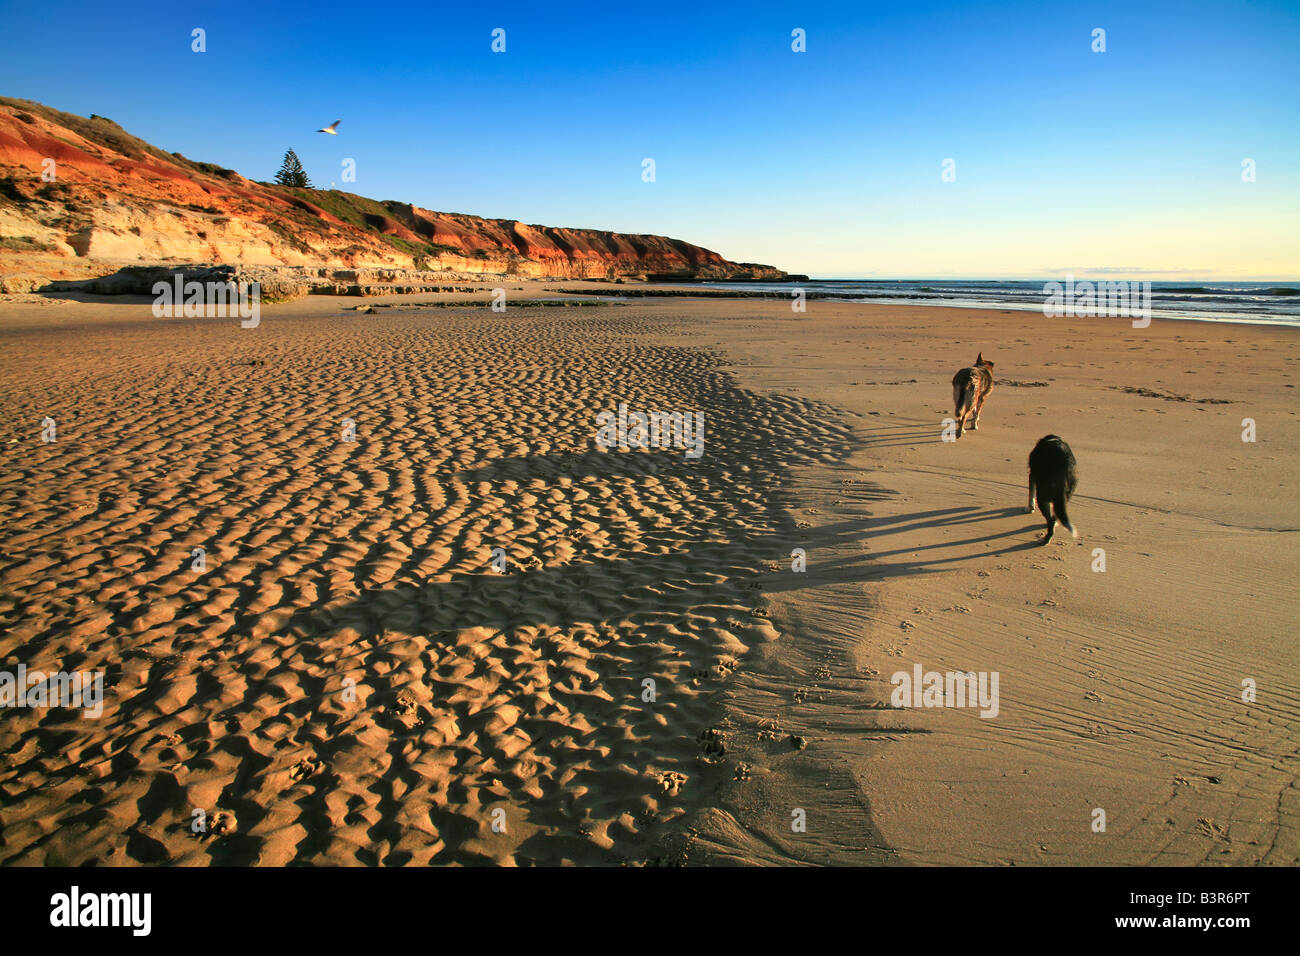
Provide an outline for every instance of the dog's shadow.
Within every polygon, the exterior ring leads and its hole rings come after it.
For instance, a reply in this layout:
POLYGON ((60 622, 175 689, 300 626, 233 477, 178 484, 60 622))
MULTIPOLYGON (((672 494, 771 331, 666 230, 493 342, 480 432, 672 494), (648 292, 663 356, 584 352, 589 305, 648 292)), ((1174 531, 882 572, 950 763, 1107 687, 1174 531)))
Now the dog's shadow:
POLYGON ((777 593, 826 584, 881 581, 900 576, 948 571, 970 562, 1038 549, 1043 546, 1043 523, 1017 506, 983 509, 970 506, 855 520, 813 529, 807 541, 801 543, 808 555, 807 573, 790 577, 780 575, 763 577, 762 590, 777 593), (937 527, 960 527, 1020 517, 1031 522, 965 538, 876 551, 875 544, 885 537, 903 535, 891 543, 906 539, 907 534, 937 527), (990 549, 978 546, 1023 537, 1028 539, 990 549), (960 548, 959 553, 914 557, 923 552, 940 552, 960 548), (903 555, 915 556, 910 560, 887 560, 903 555))
MULTIPOLYGON (((1041 521, 1033 519, 1029 525, 1017 523, 1014 527, 956 540, 947 540, 911 547, 900 547, 885 551, 870 550, 867 580, 883 580, 893 577, 950 570, 969 562, 1001 557, 1019 552, 1036 550, 1043 546, 1041 521), (1028 536, 1028 539, 994 548, 980 547, 989 543, 1028 536), (909 560, 886 560, 903 555, 914 556, 909 560), (915 556, 924 552, 936 556, 921 558, 915 556), (943 553, 959 549, 960 553, 943 553)), ((1021 507, 1009 506, 979 511, 971 509, 952 509, 962 514, 949 518, 920 522, 891 529, 890 534, 903 533, 941 525, 949 527, 976 524, 989 521, 1016 518, 1030 518, 1021 507)))

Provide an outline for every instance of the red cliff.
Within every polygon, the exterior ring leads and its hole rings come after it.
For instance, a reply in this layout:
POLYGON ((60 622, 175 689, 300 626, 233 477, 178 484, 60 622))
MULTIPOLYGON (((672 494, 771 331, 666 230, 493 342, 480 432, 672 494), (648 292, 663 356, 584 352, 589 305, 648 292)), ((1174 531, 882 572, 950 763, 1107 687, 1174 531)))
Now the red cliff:
POLYGON ((709 250, 664 236, 622 234, 589 229, 559 228, 430 211, 397 201, 380 202, 337 190, 294 189, 249 181, 234 171, 159 150, 104 117, 82 118, 24 100, 0 98, 0 280, 15 289, 38 287, 42 278, 93 278, 127 266, 211 263, 251 266, 300 266, 341 269, 406 269, 561 278, 605 278, 671 273, 685 278, 778 279, 785 275, 772 267, 731 262, 709 250), (52 168, 55 178, 45 182, 41 173, 52 168))

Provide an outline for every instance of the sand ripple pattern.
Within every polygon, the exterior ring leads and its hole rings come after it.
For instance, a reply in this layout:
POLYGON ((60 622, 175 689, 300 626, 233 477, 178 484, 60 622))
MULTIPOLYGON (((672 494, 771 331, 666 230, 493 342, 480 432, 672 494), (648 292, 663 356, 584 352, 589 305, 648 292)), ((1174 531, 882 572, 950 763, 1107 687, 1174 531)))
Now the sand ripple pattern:
POLYGON ((114 321, 5 331, 0 346, 0 654, 5 666, 105 672, 105 711, 98 720, 64 709, 0 711, 0 863, 418 864, 674 862, 682 825, 728 768, 698 742, 717 710, 717 692, 753 644, 778 637, 754 603, 763 560, 788 552, 797 534, 783 514, 790 466, 844 458, 848 429, 815 402, 743 392, 707 350, 658 344, 674 327, 610 309, 581 315, 446 310, 318 317, 264 315, 260 329, 240 330, 237 321, 114 321), (706 454, 694 463, 677 451, 602 453, 594 449, 595 414, 624 400, 632 409, 705 412, 706 454), (39 421, 56 419, 57 441, 41 443, 39 421), (205 810, 209 832, 192 832, 193 810, 205 810), (490 566, 496 547, 508 556, 505 575, 490 566), (343 419, 356 421, 356 442, 342 441, 343 419), (192 570, 194 548, 206 549, 206 571, 192 570), (642 701, 645 678, 656 681, 656 702, 642 701))

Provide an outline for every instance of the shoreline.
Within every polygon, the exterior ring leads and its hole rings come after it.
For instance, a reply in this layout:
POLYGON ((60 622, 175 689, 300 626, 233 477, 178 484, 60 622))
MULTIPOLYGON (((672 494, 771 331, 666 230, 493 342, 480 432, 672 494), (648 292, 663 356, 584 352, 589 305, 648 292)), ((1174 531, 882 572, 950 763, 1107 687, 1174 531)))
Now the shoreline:
MULTIPOLYGON (((775 301, 789 305, 789 293, 779 292, 700 289, 685 285, 543 278, 500 276, 489 279, 457 277, 452 281, 456 289, 434 283, 429 291, 381 293, 376 291, 327 294, 313 292, 292 300, 264 302, 265 307, 274 308, 297 302, 333 303, 360 300, 365 306, 339 306, 344 310, 361 309, 367 306, 417 308, 421 303, 415 297, 441 308, 456 305, 489 307, 492 301, 464 298, 499 288, 526 293, 524 302, 584 295, 610 304, 657 299, 689 299, 720 302, 775 301), (564 282, 564 288, 529 288, 540 285, 554 286, 564 282)), ((1044 313, 1041 304, 991 303, 972 301, 918 301, 905 296, 883 297, 867 293, 846 295, 835 293, 809 292, 804 295, 807 302, 912 309, 940 308, 979 312, 1022 313, 1050 318, 1132 322, 1132 318, 1122 315, 1097 315, 1049 316, 1044 313)), ((54 292, 0 293, 0 306, 68 302, 100 303, 105 305, 153 302, 152 296, 131 294, 102 294, 70 289, 54 292)), ((1190 322, 1218 325, 1300 329, 1300 314, 1290 321, 1248 318, 1237 315, 1200 316, 1192 313, 1179 314, 1153 309, 1150 322, 1190 322)))

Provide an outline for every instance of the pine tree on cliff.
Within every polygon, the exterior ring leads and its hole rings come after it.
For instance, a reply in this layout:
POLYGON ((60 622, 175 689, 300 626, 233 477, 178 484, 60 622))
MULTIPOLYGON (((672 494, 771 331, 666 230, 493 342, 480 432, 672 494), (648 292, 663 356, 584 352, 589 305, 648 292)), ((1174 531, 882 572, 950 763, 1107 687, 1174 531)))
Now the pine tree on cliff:
POLYGON ((275 182, 280 185, 312 189, 311 184, 299 159, 291 147, 285 154, 282 166, 275 176, 275 182))

